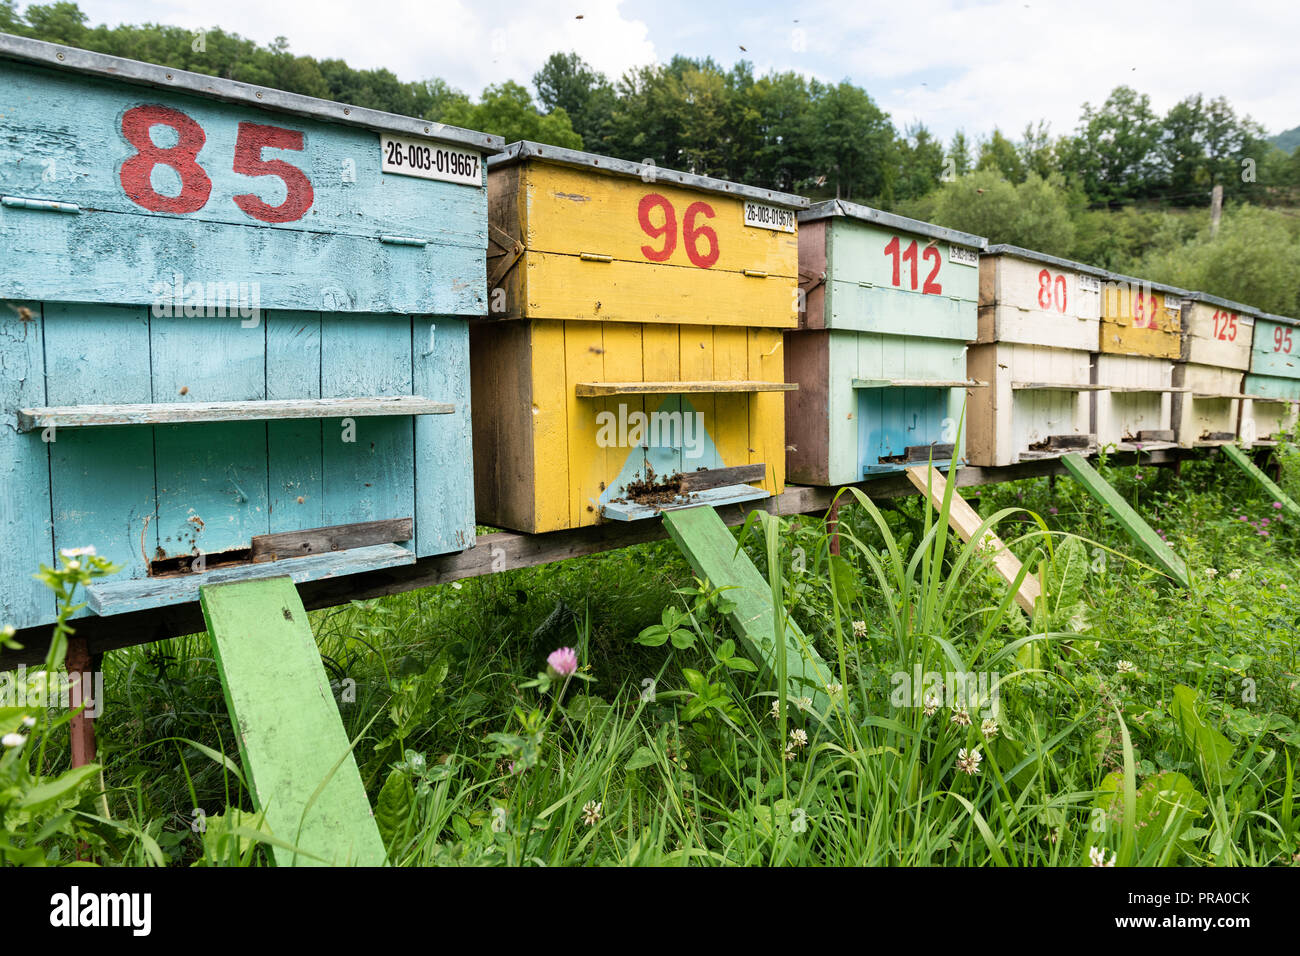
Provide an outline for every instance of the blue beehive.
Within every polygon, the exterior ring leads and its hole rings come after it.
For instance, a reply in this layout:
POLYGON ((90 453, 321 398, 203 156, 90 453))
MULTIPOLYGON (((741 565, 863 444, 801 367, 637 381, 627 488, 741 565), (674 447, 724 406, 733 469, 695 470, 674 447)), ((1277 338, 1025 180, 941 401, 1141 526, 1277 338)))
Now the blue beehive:
POLYGON ((199 583, 287 573, 299 581, 389 566, 473 546, 474 528, 469 415, 467 318, 486 314, 485 264, 487 205, 483 157, 503 145, 498 137, 9 36, 0 36, 0 240, 5 250, 0 280, 0 501, 0 622, 24 628, 54 619, 54 599, 30 574, 63 549, 92 545, 125 569, 91 590, 90 610, 109 614, 195 599, 199 583))

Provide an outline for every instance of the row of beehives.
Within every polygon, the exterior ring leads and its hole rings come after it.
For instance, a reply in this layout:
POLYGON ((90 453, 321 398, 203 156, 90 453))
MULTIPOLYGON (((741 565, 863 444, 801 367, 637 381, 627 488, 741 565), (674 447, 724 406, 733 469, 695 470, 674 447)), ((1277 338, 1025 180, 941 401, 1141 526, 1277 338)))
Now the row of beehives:
POLYGON ((90 611, 106 615, 192 600, 200 583, 288 572, 300 581, 387 568, 474 545, 476 522, 534 533, 653 516, 664 507, 753 500, 783 491, 786 479, 839 484, 953 454, 982 465, 1004 463, 1089 443, 1266 437, 1283 424, 1300 382, 1289 360, 1294 322, 1016 251, 984 250, 983 240, 843 203, 829 203, 536 144, 504 145, 499 138, 0 34, 0 301, 0 480, 0 624, 36 625, 53 619, 53 598, 28 574, 63 549, 92 545, 124 570, 89 590, 90 611))
POLYGON ((801 214, 801 272, 810 291, 802 328, 786 336, 788 370, 801 389, 786 400, 793 438, 788 470, 792 481, 838 485, 912 463, 958 459, 981 466, 999 466, 1078 450, 1201 447, 1235 441, 1263 445, 1293 423, 1300 394, 1300 364, 1293 360, 1293 320, 1227 301, 1009 246, 985 247, 983 239, 842 202, 828 202, 801 214))

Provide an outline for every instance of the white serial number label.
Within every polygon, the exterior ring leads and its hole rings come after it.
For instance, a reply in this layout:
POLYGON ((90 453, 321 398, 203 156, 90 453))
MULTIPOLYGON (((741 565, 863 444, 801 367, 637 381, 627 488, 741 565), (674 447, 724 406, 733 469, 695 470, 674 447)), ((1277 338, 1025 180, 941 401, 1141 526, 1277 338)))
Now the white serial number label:
POLYGON ((955 245, 950 245, 949 250, 949 262, 972 266, 978 266, 979 262, 979 257, 976 251, 955 245))
POLYGON ((746 202, 744 208, 744 226, 754 227, 790 233, 796 232, 796 217, 794 211, 764 204, 753 202, 746 202))
POLYGON ((1165 297, 1165 310, 1171 312, 1181 312, 1183 305, 1183 301, 1181 298, 1169 297, 1165 297))
POLYGON ((1079 287, 1081 291, 1088 292, 1101 292, 1101 280, 1097 277, 1084 274, 1079 274, 1079 287))
POLYGON ((432 142, 380 134, 382 172, 475 186, 482 185, 482 162, 480 154, 432 142))

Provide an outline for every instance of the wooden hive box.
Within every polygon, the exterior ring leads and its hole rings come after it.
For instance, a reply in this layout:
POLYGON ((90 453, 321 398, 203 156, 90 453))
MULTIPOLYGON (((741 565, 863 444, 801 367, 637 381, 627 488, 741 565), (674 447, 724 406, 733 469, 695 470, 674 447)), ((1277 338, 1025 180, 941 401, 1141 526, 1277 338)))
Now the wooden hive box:
POLYGON ((467 318, 486 312, 487 199, 482 154, 503 145, 497 137, 15 37, 0 36, 0 108, 7 133, 0 144, 0 242, 6 250, 0 284, 0 457, 5 492, 0 510, 0 601, 5 623, 28 627, 54 619, 54 598, 30 575, 62 549, 92 546, 124 569, 90 590, 89 609, 103 615, 197 599, 199 584, 278 574, 300 581, 389 566, 473 546, 467 318))
POLYGON ((1092 381, 1101 388, 1094 392, 1094 429, 1098 445, 1126 451, 1175 447, 1176 436, 1171 397, 1184 387, 1173 385, 1173 370, 1182 348, 1181 313, 1186 290, 1110 272, 1102 283, 1099 351, 1094 362, 1092 381))
POLYGON ((1003 466, 1030 459, 1057 456, 1073 451, 1089 452, 1096 446, 1092 423, 1092 363, 1100 332, 1101 291, 1105 270, 1009 245, 988 247, 980 260, 979 325, 977 343, 969 348, 967 366, 970 379, 990 382, 990 387, 971 392, 968 414, 968 455, 972 464, 983 466, 1003 466))
POLYGON ((1249 370, 1246 375, 1244 387, 1248 397, 1243 404, 1241 438, 1246 444, 1275 444, 1278 435, 1291 429, 1297 420, 1297 405, 1300 401, 1300 320, 1268 313, 1260 313, 1256 319, 1252 340, 1249 370))
POLYGON ((652 517, 667 508, 758 499, 784 489, 784 426, 782 330, 797 324, 797 210, 808 204, 800 197, 570 150, 521 141, 489 161, 489 203, 493 247, 489 253, 490 317, 471 328, 475 488, 479 521, 525 532, 540 532, 652 517))
POLYGON ((975 338, 981 238, 839 200, 818 203, 800 215, 800 271, 807 298, 799 329, 786 334, 786 377, 800 388, 785 397, 790 444, 786 464, 792 481, 820 485, 847 484, 930 460, 944 464, 962 456, 960 424, 967 390, 966 343, 975 338))
MULTIPOLYGON (((1182 318, 1182 344, 1180 358, 1173 371, 1173 384, 1189 390, 1172 394, 1172 411, 1179 444, 1184 447, 1211 447, 1236 441, 1245 422, 1242 416, 1244 377, 1249 367, 1255 323, 1260 313, 1254 308, 1196 291, 1185 300, 1182 318)), ((1253 426, 1245 425, 1246 431, 1253 431, 1253 426)))

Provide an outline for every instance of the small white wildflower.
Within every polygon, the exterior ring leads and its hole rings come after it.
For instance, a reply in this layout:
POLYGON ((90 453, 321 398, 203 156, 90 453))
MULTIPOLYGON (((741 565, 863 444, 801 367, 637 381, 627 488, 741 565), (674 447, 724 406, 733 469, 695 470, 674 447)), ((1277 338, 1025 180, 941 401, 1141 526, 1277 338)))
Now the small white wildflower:
POLYGON ((829 696, 834 697, 838 696, 842 692, 843 688, 842 684, 835 682, 827 685, 826 688, 829 696))
POLYGON ((80 570, 80 562, 77 560, 70 560, 65 563, 68 570, 80 570))
POLYGON ((934 694, 926 695, 923 714, 928 717, 934 714, 938 708, 941 702, 938 696, 934 694))
POLYGON ((94 546, 85 546, 85 547, 61 549, 61 555, 67 558, 73 558, 83 556, 95 556, 97 552, 94 546))
POLYGON ((1136 665, 1130 661, 1121 659, 1117 664, 1117 672, 1123 674, 1132 673, 1136 672, 1136 665))
POLYGON ((808 737, 806 731, 797 728, 790 731, 790 744, 794 747, 805 747, 808 743, 808 737))
POLYGON ((969 713, 964 707, 958 706, 954 706, 952 715, 950 719, 952 723, 962 726, 971 726, 971 719, 969 713))
POLYGON ((602 817, 603 804, 594 800, 590 800, 584 805, 582 810, 583 816, 583 821, 586 826, 592 826, 599 822, 602 817))
POLYGON ((492 831, 497 833, 504 832, 506 828, 507 816, 506 811, 504 807, 495 807, 492 811, 492 816, 491 827, 492 831))
POLYGON ((14 732, 5 735, 0 739, 0 743, 5 747, 13 748, 20 747, 26 743, 27 736, 14 732))
POLYGON ((992 718, 985 718, 981 724, 981 733, 987 739, 991 739, 999 733, 999 728, 996 720, 992 718))
POLYGON ((780 705, 780 700, 774 698, 770 710, 771 716, 775 718, 779 717, 780 705))
POLYGON ((784 752, 785 759, 788 761, 793 761, 796 755, 794 749, 791 745, 787 745, 787 746, 784 752))
POLYGON ((865 621, 859 620, 852 621, 853 634, 855 638, 861 639, 866 638, 868 629, 865 621))
POLYGON ((1238 580, 1243 573, 1241 569, 1234 569, 1229 572, 1228 577, 1229 580, 1238 580))
POLYGON ((1093 867, 1114 867, 1116 860, 1116 854, 1112 853, 1108 861, 1105 849, 1098 847, 1093 847, 1089 849, 1090 865, 1093 867))
POLYGON ((969 775, 974 775, 980 773, 980 764, 983 758, 977 747, 968 751, 965 747, 958 750, 958 757, 956 766, 958 770, 969 775))
POLYGON ((1219 572, 1215 568, 1211 567, 1205 569, 1204 573, 1207 578, 1212 578, 1216 576, 1219 572))
POLYGON ((811 698, 805 696, 798 699, 798 707, 803 710, 809 710, 812 706, 813 702, 811 698))
POLYGON ((11 638, 15 636, 16 630, 13 625, 5 625, 0 634, 5 638, 11 638))
POLYGON ((23 726, 30 729, 36 726, 36 719, 33 717, 25 715, 22 719, 23 726))

